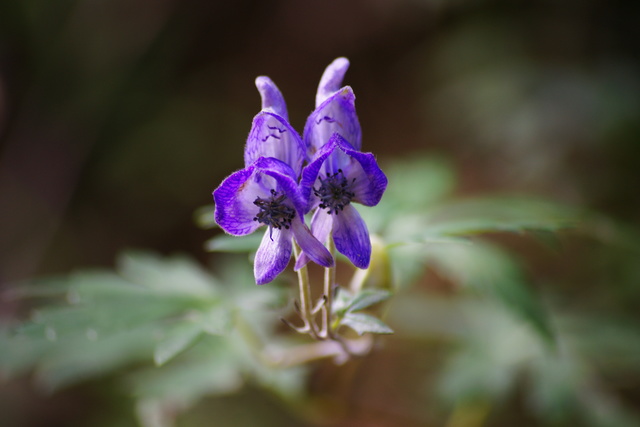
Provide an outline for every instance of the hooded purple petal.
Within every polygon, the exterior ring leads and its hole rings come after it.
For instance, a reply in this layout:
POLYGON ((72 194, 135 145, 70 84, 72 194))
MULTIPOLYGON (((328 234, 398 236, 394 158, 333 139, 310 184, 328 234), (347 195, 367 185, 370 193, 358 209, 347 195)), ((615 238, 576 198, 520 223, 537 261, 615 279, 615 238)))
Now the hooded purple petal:
POLYGON ((355 109, 355 96, 350 86, 346 86, 332 95, 313 111, 308 118, 304 128, 303 139, 308 148, 311 157, 328 142, 333 133, 339 133, 355 148, 360 150, 362 137, 360 124, 355 109))
POLYGON ((268 77, 264 76, 260 76, 255 79, 255 84, 261 96, 262 104, 262 110, 272 112, 282 117, 285 121, 289 121, 286 104, 283 95, 273 81, 268 77))
POLYGON ((291 230, 281 229, 267 229, 264 235, 261 243, 256 253, 254 261, 254 274, 257 285, 260 285, 268 283, 275 279, 287 266, 292 253, 291 230))
POLYGON ((333 236, 335 244, 337 250, 344 255, 357 267, 365 270, 369 265, 371 254, 371 245, 367 228, 365 223, 358 212, 353 205, 348 205, 337 215, 333 215, 333 236))
POLYGON ((248 166, 261 157, 272 157, 282 161, 288 165, 294 170, 296 179, 301 171, 303 162, 306 160, 306 147, 298 134, 283 117, 273 113, 262 111, 254 117, 252 128, 247 139, 244 155, 245 166, 248 166))
POLYGON ((321 78, 316 95, 316 108, 328 98, 340 89, 344 76, 350 65, 348 59, 343 57, 339 57, 332 62, 325 70, 321 78))

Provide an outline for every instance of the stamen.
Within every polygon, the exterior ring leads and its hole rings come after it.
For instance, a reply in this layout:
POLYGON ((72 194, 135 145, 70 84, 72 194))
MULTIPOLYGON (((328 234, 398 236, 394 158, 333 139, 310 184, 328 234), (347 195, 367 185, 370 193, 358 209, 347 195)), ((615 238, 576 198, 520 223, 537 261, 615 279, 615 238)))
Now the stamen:
POLYGON ((296 214, 295 209, 286 204, 287 197, 284 193, 278 194, 273 188, 270 191, 271 196, 264 198, 257 197, 253 203, 260 208, 259 213, 252 219, 268 226, 269 226, 270 236, 272 240, 272 231, 274 227, 279 230, 283 227, 286 229, 290 228, 292 220, 296 214))
POLYGON ((325 178, 318 177, 320 184, 319 188, 313 188, 314 194, 320 198, 320 202, 319 207, 323 209, 327 209, 327 214, 338 213, 344 209, 344 207, 350 204, 351 200, 355 195, 350 189, 355 181, 355 177, 350 183, 345 176, 341 168, 337 172, 331 175, 328 171, 325 178))

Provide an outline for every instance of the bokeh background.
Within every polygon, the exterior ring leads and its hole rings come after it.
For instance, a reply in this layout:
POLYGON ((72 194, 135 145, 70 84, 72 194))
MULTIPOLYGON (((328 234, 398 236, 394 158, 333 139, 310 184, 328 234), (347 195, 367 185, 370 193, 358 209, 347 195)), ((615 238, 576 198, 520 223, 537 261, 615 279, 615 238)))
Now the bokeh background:
MULTIPOLYGON (((640 219, 640 25, 640 4, 634 1, 380 0, 305 1, 127 0, 11 0, 0 3, 0 287, 9 288, 31 277, 66 273, 82 266, 109 266, 122 248, 150 248, 164 254, 183 251, 206 263, 210 259, 202 244, 213 233, 194 226, 194 209, 211 203, 211 192, 226 175, 242 166, 242 150, 252 119, 261 106, 253 81, 257 75, 269 75, 287 99, 292 126, 300 130, 314 106, 315 89, 324 67, 339 55, 352 61, 345 82, 354 88, 365 150, 375 152, 381 162, 425 152, 449 158, 459 174, 459 195, 506 191, 538 195, 602 213, 634 227, 640 219)), ((105 397, 73 389, 47 399, 25 383, 12 384, 10 394, 22 396, 25 425, 82 425, 92 412, 119 406, 105 397)), ((614 263, 598 272, 585 269, 584 248, 580 245, 563 253, 563 262, 542 255, 531 268, 563 278, 565 297, 580 299, 586 286, 615 286, 617 279, 630 281, 614 263), (592 273, 603 275, 587 285, 580 281, 592 273)), ((340 387, 338 371, 325 365, 316 376, 312 386, 327 393, 340 387)), ((639 307, 634 281, 611 304, 629 313, 639 307)), ((392 397, 410 371, 397 370, 398 379, 383 375, 379 384, 392 397)), ((392 366, 407 348, 376 356, 375 366, 392 366)), ((4 301, 0 313, 5 319, 21 314, 16 301, 4 301)), ((402 425, 402 403, 388 404, 397 425, 402 425)), ((356 417, 344 425, 377 425, 374 420, 356 417)), ((635 388, 624 395, 633 404, 640 395, 635 388)), ((279 425, 295 425, 287 418, 279 425)))

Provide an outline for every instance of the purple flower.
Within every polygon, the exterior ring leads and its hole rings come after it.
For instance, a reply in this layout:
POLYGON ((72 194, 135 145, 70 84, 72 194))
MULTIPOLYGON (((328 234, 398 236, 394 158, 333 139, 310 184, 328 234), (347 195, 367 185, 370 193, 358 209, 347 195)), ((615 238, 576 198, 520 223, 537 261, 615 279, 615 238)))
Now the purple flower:
MULTIPOLYGON (((358 151, 338 133, 334 133, 325 145, 319 148, 313 159, 303 170, 300 185, 302 197, 309 202, 309 210, 316 209, 311 221, 311 229, 314 236, 321 242, 326 242, 330 232, 332 234, 337 250, 344 255, 358 268, 367 268, 370 262, 371 245, 366 225, 356 209, 351 205, 352 201, 367 206, 374 206, 378 204, 387 186, 387 178, 378 166, 373 154, 358 151)), ((301 258, 297 265, 307 262, 301 258)))
POLYGON ((256 85, 261 95, 262 101, 262 111, 254 117, 252 127, 245 146, 244 160, 246 168, 261 157, 271 157, 282 161, 288 165, 294 170, 297 179, 300 175, 303 163, 307 160, 306 147, 299 135, 288 122, 288 117, 286 105, 283 97, 277 86, 267 77, 261 76, 256 79, 256 85))
POLYGON ((339 133, 356 151, 361 149, 361 128, 355 110, 355 96, 350 86, 339 87, 349 66, 349 61, 345 58, 337 58, 325 70, 319 84, 316 97, 316 108, 307 119, 303 134, 303 138, 311 158, 331 137, 335 133, 339 133))
POLYGON ((247 167, 230 175, 221 184, 213 193, 215 204, 215 221, 227 233, 238 236, 250 234, 265 224, 268 228, 256 253, 254 264, 254 274, 257 285, 270 282, 286 268, 292 254, 292 238, 294 238, 308 258, 325 267, 330 267, 334 265, 333 257, 329 252, 311 233, 309 229, 303 222, 307 200, 301 196, 296 180, 296 173, 289 165, 275 158, 260 157, 247 167))

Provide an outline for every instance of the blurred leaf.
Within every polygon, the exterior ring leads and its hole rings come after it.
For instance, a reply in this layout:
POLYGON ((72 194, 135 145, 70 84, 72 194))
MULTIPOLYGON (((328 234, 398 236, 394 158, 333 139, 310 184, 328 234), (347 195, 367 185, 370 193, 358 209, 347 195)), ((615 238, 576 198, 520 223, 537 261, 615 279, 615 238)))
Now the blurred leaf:
POLYGON ((357 313, 349 312, 341 319, 340 323, 352 329, 360 335, 367 333, 384 334, 392 334, 393 330, 378 318, 362 313, 357 313))
POLYGON ((577 212, 569 208, 544 201, 521 197, 488 197, 456 201, 441 205, 431 210, 423 217, 424 223, 422 236, 430 237, 464 235, 500 231, 518 232, 531 231, 554 231, 576 226, 580 217, 577 212))
POLYGON ((210 229, 218 227, 214 217, 215 206, 212 204, 198 208, 194 213, 194 220, 197 226, 203 229, 210 229))
POLYGON ((387 223, 397 217, 397 212, 421 211, 451 193, 455 185, 455 174, 449 163, 442 158, 417 155, 412 157, 398 161, 384 167, 385 172, 390 179, 384 196, 379 204, 373 208, 358 206, 358 210, 372 233, 380 233, 387 223))
POLYGON ((255 252, 259 246, 263 237, 263 233, 258 232, 245 236, 234 236, 223 234, 209 239, 205 244, 205 249, 210 252, 229 252, 236 253, 255 252))
POLYGON ((395 204, 400 204, 404 206, 414 206, 422 208, 440 200, 451 193, 456 183, 455 173, 449 162, 440 157, 417 154, 411 157, 399 160, 384 169, 390 178, 385 197, 395 204))
POLYGON ((553 332, 547 316, 538 301, 525 285, 525 281, 522 273, 514 260, 497 247, 477 241, 472 244, 455 244, 425 245, 424 250, 427 261, 431 262, 437 271, 444 275, 455 283, 472 290, 495 299, 528 323, 543 336, 552 341, 553 337, 553 332))
POLYGON ((364 289, 354 294, 353 294, 344 288, 338 288, 338 293, 334 302, 332 310, 335 313, 339 316, 342 316, 347 313, 362 310, 380 302, 386 300, 393 295, 390 291, 378 289, 364 289))
POLYGON ((128 251, 118 257, 116 269, 124 278, 136 283, 150 288, 158 292, 167 292, 185 294, 192 294, 200 296, 212 296, 217 285, 212 276, 191 260, 184 257, 175 256, 163 259, 155 255, 142 252, 128 251))
POLYGON ((182 352, 191 345, 202 335, 203 331, 201 325, 196 323, 187 321, 177 325, 165 332, 165 336, 157 343, 154 353, 154 361, 157 366, 161 366, 173 358, 178 354, 182 352))
POLYGON ((205 394, 212 394, 229 393, 237 390, 244 382, 241 376, 238 358, 234 355, 233 350, 223 338, 217 337, 203 337, 187 352, 161 368, 147 368, 132 374, 127 381, 133 389, 133 393, 139 398, 155 398, 180 402, 184 405, 190 405, 205 394))
POLYGON ((369 307, 382 301, 386 300, 392 296, 392 292, 384 290, 364 289, 355 295, 350 304, 347 311, 351 312, 361 310, 369 307))

